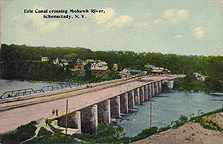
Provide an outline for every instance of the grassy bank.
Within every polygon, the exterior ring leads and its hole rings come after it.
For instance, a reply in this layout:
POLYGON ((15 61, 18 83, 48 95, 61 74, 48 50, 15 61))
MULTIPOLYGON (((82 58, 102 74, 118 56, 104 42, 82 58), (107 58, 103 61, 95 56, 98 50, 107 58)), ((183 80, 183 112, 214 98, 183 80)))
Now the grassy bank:
POLYGON ((36 122, 32 122, 26 125, 17 128, 17 130, 9 133, 3 134, 1 134, 1 143, 6 144, 15 143, 19 143, 23 142, 27 144, 31 144, 34 143, 38 144, 43 143, 128 143, 144 139, 154 134, 156 134, 165 131, 169 129, 175 129, 183 125, 188 122, 193 122, 200 123, 201 126, 207 129, 218 131, 223 131, 223 128, 213 121, 208 119, 208 115, 209 116, 213 114, 223 112, 223 109, 219 109, 214 111, 197 116, 190 118, 189 118, 185 116, 181 116, 178 120, 171 122, 171 126, 167 126, 162 128, 159 128, 155 126, 147 128, 146 128, 140 133, 134 137, 120 137, 120 135, 123 131, 123 128, 115 123, 112 123, 108 125, 103 124, 99 124, 95 130, 90 134, 89 133, 75 134, 71 136, 72 135, 67 135, 63 133, 59 130, 54 128, 51 124, 50 127, 53 132, 48 131, 44 128, 42 127, 37 137, 25 142, 24 141, 33 137, 36 129, 35 124, 36 126, 36 122))

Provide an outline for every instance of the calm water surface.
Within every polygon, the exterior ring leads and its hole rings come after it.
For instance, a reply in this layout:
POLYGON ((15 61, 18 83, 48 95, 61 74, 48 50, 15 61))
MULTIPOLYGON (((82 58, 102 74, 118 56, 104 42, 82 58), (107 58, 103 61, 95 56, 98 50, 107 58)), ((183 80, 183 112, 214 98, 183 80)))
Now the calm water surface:
MULTIPOLYGON (((152 98, 152 126, 156 126, 160 128, 169 125, 171 125, 171 121, 178 120, 181 115, 184 115, 190 118, 193 112, 197 116, 201 111, 206 113, 222 107, 223 100, 223 96, 213 96, 208 94, 202 93, 190 93, 174 91, 172 89, 172 91, 159 94, 152 98)), ((142 132, 142 130, 148 127, 149 127, 149 119, 150 103, 151 102, 147 101, 140 105, 128 111, 128 113, 122 115, 117 121, 117 123, 123 126, 124 130, 123 136, 132 137, 136 136, 138 133, 142 132)))

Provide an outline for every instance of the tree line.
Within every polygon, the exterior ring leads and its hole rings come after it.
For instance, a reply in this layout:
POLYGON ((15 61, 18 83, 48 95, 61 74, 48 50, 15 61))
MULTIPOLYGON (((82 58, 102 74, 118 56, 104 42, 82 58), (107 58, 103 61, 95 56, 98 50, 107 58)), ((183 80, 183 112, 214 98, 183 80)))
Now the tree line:
MULTIPOLYGON (((74 66, 78 58, 84 61, 88 59, 92 59, 99 60, 107 62, 108 66, 110 70, 114 63, 118 64, 118 72, 126 68, 139 69, 144 70, 145 65, 149 64, 154 65, 158 67, 163 67, 169 70, 174 74, 183 74, 189 76, 186 78, 190 79, 194 72, 198 72, 206 76, 208 76, 205 82, 205 87, 210 90, 213 90, 217 92, 222 91, 223 83, 223 78, 222 74, 223 70, 223 56, 208 56, 186 55, 166 54, 146 52, 138 53, 131 51, 93 51, 89 49, 77 47, 76 48, 66 47, 35 47, 23 45, 13 45, 2 44, 1 57, 3 62, 2 71, 2 77, 5 79, 16 79, 35 80, 58 81, 70 81, 83 82, 81 83, 100 81, 113 78, 118 78, 117 73, 111 71, 108 75, 102 76, 93 76, 89 69, 90 65, 85 65, 86 69, 85 73, 72 72, 70 69, 74 66), (52 63, 56 58, 70 60, 74 60, 66 66, 62 67, 52 63), (41 59, 43 57, 48 57, 50 61, 46 62, 42 62, 41 59)), ((181 89, 188 89, 181 86, 181 89)), ((181 81, 183 84, 187 79, 185 81, 181 81)))

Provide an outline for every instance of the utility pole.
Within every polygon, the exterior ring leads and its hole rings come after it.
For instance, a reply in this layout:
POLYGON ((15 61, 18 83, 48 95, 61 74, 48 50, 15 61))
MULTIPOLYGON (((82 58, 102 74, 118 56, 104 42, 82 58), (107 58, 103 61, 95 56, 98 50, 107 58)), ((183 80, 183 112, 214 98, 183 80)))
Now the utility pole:
POLYGON ((151 117, 152 111, 152 107, 151 98, 152 96, 150 94, 150 126, 151 128, 151 123, 152 115, 151 117))
POLYGON ((65 134, 67 134, 67 116, 68 104, 68 98, 66 101, 66 122, 65 126, 66 124, 65 134))

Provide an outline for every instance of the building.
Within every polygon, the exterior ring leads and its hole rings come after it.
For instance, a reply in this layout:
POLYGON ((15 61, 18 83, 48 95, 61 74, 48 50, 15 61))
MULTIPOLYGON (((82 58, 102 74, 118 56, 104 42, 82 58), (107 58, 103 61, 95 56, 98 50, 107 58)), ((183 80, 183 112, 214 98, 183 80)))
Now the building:
POLYGON ((144 69, 147 70, 151 70, 153 66, 154 67, 156 66, 148 64, 144 66, 144 69))
POLYGON ((60 66, 64 66, 68 65, 67 59, 66 61, 65 59, 59 60, 58 58, 54 60, 53 59, 53 64, 59 65, 60 66))
POLYGON ((124 69, 120 72, 119 71, 119 75, 122 77, 130 77, 131 75, 130 70, 124 69))
POLYGON ((113 64, 112 70, 115 71, 119 70, 118 69, 118 64, 113 64))
POLYGON ((84 62, 87 64, 88 62, 88 64, 92 64, 96 63, 96 64, 102 61, 100 60, 88 59, 84 62))
POLYGON ((48 57, 43 57, 42 56, 41 61, 49 61, 48 57))
POLYGON ((74 69, 71 70, 73 71, 80 71, 84 70, 84 65, 76 65, 75 64, 74 69))
POLYGON ((161 67, 151 67, 151 71, 150 74, 153 75, 167 74, 171 74, 171 71, 168 70, 161 67))
POLYGON ((203 74, 197 73, 196 72, 192 74, 197 78, 197 80, 205 81, 205 80, 207 76, 201 75, 203 74))
POLYGON ((101 62, 101 61, 97 63, 94 63, 92 64, 90 69, 93 75, 103 75, 107 73, 109 71, 110 71, 108 67, 106 62, 101 62))
POLYGON ((84 71, 85 69, 85 62, 78 58, 76 62, 76 66, 75 64, 73 69, 70 70, 75 71, 84 71))

